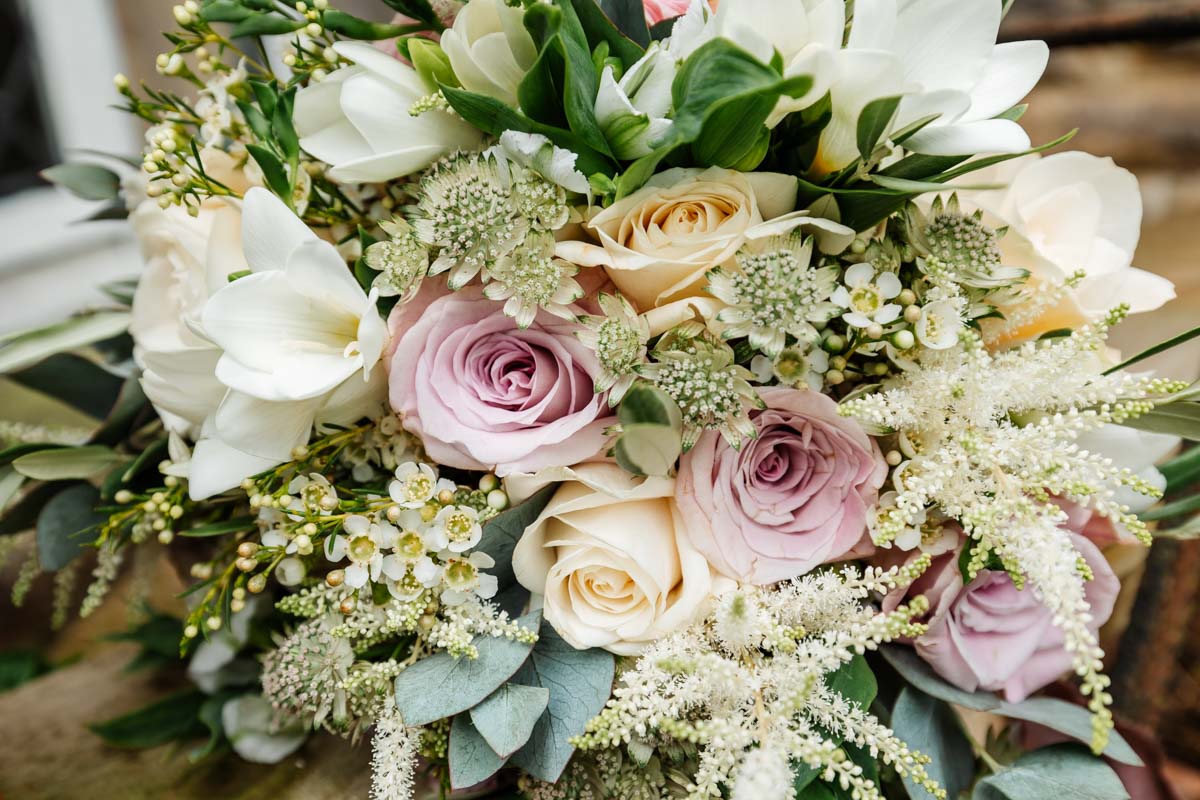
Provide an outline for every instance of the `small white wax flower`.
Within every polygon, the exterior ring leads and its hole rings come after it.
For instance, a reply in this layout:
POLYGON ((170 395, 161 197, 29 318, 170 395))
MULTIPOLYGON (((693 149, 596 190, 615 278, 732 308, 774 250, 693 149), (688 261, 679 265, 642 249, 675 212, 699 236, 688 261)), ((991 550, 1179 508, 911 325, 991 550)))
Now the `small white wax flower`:
POLYGON ((890 272, 882 272, 877 275, 874 266, 868 263, 859 263, 847 269, 844 276, 844 286, 837 287, 831 298, 832 302, 849 311, 841 316, 849 325, 860 328, 866 328, 873 324, 885 325, 894 321, 900 316, 902 309, 900 305, 886 302, 900 294, 902 286, 897 276, 890 272))

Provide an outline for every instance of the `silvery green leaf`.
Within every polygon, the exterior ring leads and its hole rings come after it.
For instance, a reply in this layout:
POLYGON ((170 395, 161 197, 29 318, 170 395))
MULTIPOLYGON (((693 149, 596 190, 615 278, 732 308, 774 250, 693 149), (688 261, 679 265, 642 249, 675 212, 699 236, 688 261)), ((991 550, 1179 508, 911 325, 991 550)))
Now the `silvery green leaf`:
POLYGON ((535 777, 548 782, 558 781, 574 750, 568 739, 583 733, 587 722, 602 709, 610 696, 614 672, 614 656, 600 649, 577 650, 562 639, 548 623, 542 623, 540 638, 530 658, 514 680, 519 683, 544 687, 550 692, 548 707, 535 726, 529 742, 511 758, 511 762, 535 777))
POLYGON ((470 718, 476 729, 496 754, 506 758, 527 742, 536 723, 547 707, 550 693, 547 688, 508 683, 499 688, 483 701, 470 710, 470 718))
POLYGON ((1103 761, 1076 745, 1056 745, 1025 754, 1009 767, 982 780, 975 788, 972 800, 1029 800, 1033 798, 1053 798, 1057 800, 1130 800, 1116 772, 1103 761))
MULTIPOLYGON (((1092 738, 1091 716, 1087 709, 1059 699, 1041 697, 1031 698, 1019 703, 1008 703, 990 692, 968 692, 951 685, 939 677, 928 664, 909 648, 889 645, 880 649, 885 658, 907 682, 932 697, 978 711, 987 711, 1006 717, 1034 722, 1089 744, 1092 738)), ((1112 731, 1103 754, 1112 759, 1132 765, 1141 765, 1142 761, 1119 733, 1112 731)))
MULTIPOLYGON (((395 681, 395 697, 397 706, 407 726, 416 727, 466 711, 484 699, 515 674, 529 656, 533 645, 498 637, 478 636, 472 641, 479 653, 475 660, 464 657, 456 659, 447 653, 439 653, 416 662, 398 675, 395 681)), ((532 628, 541 619, 539 611, 525 616, 520 621, 526 628, 532 628)))
POLYGON ((613 454, 620 467, 635 475, 664 476, 669 475, 682 451, 682 436, 680 432, 664 426, 653 424, 638 424, 624 427, 621 434, 614 444, 613 454))
POLYGON ((41 177, 50 182, 63 187, 81 199, 92 201, 111 200, 118 197, 120 189, 120 177, 115 172, 95 164, 72 163, 55 165, 42 170, 41 177))
POLYGON ((34 364, 53 354, 82 347, 124 333, 128 328, 130 313, 122 311, 103 311, 76 317, 69 320, 34 330, 25 331, 0 337, 0 373, 12 372, 34 364))
POLYGON ((67 487, 50 498, 37 516, 36 534, 40 563, 44 569, 52 571, 65 567, 82 551, 85 541, 78 534, 106 520, 108 516, 94 510, 100 499, 98 490, 89 484, 79 483, 67 487))
MULTIPOLYGON (((928 773, 946 792, 948 797, 953 798, 970 785, 974 775, 975 758, 970 743, 964 735, 957 715, 949 705, 911 687, 903 687, 893 710, 890 725, 898 737, 910 747, 930 757, 932 761, 926 768, 928 773)), ((911 800, 926 800, 933 797, 927 790, 906 776, 903 781, 911 800)))
POLYGON ((42 480, 57 480, 89 478, 125 460, 125 457, 102 445, 89 445, 79 447, 46 449, 24 455, 14 460, 12 466, 24 476, 42 480))
POLYGON ((451 788, 456 790, 473 786, 491 777, 505 764, 507 759, 497 755, 475 727, 467 714, 460 714, 454 718, 451 726, 448 750, 451 788))
POLYGON ((512 557, 515 546, 527 527, 535 521, 549 502, 558 486, 553 484, 542 489, 521 503, 499 514, 484 524, 481 540, 475 549, 492 557, 497 564, 490 571, 497 579, 499 592, 494 602, 512 615, 519 613, 528 597, 528 592, 517 582, 512 566, 512 557))

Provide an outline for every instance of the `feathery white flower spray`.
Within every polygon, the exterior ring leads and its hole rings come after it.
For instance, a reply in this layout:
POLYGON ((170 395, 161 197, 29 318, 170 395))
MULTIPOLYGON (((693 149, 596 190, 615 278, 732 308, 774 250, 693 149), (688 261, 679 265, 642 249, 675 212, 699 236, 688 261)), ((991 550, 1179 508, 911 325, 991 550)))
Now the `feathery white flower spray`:
POLYGON ((973 576, 994 554, 1019 584, 1028 579, 1039 598, 1053 611, 1094 714, 1094 749, 1102 750, 1111 724, 1107 678, 1102 673, 1101 652, 1092 629, 1079 557, 1062 527, 1067 515, 1051 498, 1064 498, 1089 507, 1146 540, 1147 526, 1114 498, 1113 485, 1123 485, 1150 496, 1157 492, 1132 472, 1114 467, 1110 460, 1081 449, 1074 441, 1085 431, 1142 414, 1185 384, 1121 373, 1102 375, 1096 358, 1109 327, 1125 315, 1119 308, 1100 324, 1083 328, 1066 337, 1031 343, 997 354, 988 353, 977 333, 964 334, 962 347, 924 354, 919 365, 882 392, 845 402, 840 410, 876 433, 900 433, 915 454, 896 468, 892 478, 897 492, 894 503, 879 507, 872 530, 877 544, 885 547, 933 506, 962 523, 965 532, 975 540, 968 571, 973 576))
POLYGON ((837 783, 864 800, 882 798, 879 787, 840 749, 842 740, 861 745, 941 798, 946 795, 924 771, 929 758, 913 752, 870 714, 826 686, 826 677, 863 652, 891 639, 922 634, 926 627, 912 621, 928 608, 923 596, 889 613, 877 613, 864 603, 870 594, 909 584, 930 564, 925 555, 906 567, 819 572, 770 588, 746 587, 723 599, 710 617, 657 642, 624 674, 609 703, 574 742, 583 750, 613 748, 658 734, 697 747, 698 763, 686 795, 697 800, 721 795, 723 788, 733 788, 735 797, 775 797, 779 787, 778 774, 791 772, 779 753, 819 771, 820 779, 837 783), (833 720, 837 739, 828 737, 833 720))
POLYGON ((372 744, 372 759, 371 763, 372 781, 370 797, 374 800, 410 800, 413 796, 417 753, 420 741, 419 730, 407 728, 394 704, 389 704, 387 709, 378 719, 372 744))

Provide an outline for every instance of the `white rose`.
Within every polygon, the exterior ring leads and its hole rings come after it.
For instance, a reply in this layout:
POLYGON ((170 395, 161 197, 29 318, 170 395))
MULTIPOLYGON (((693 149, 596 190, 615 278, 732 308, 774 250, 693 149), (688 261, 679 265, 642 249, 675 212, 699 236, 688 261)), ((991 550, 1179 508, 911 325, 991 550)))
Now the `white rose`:
POLYGON ((537 57, 537 47, 523 24, 524 12, 520 6, 513 7, 500 0, 471 0, 458 13, 451 28, 442 34, 440 43, 457 77, 466 90, 496 98, 513 107, 518 106, 517 95, 518 86, 537 57))
POLYGON ((1136 177, 1112 161, 1081 152, 1064 152, 1043 158, 1027 157, 979 173, 979 182, 1008 183, 1008 189, 959 193, 961 199, 988 212, 988 224, 1009 227, 999 243, 1004 265, 1029 270, 1033 283, 1048 285, 1060 284, 1079 269, 1087 275, 1063 302, 1047 308, 1037 319, 1004 337, 1008 340, 1021 341, 1055 328, 1076 327, 1100 316, 1124 301, 1134 313, 1155 310, 1176 296, 1172 282, 1131 265, 1139 236, 1143 208, 1136 177))
POLYGON ((804 222, 818 227, 818 244, 831 248, 843 247, 853 239, 853 232, 835 223, 806 216, 807 212, 795 211, 797 179, 778 173, 744 173, 715 167, 704 170, 675 168, 653 176, 643 188, 599 213, 586 224, 599 240, 599 245, 575 241, 559 242, 557 255, 581 266, 603 266, 620 291, 643 312, 693 298, 714 302, 704 290, 707 271, 717 266, 729 266, 738 250, 752 237, 781 232, 804 222))
POLYGON ((226 390, 213 374, 221 350, 194 332, 201 309, 211 294, 227 283, 227 274, 246 269, 241 247, 240 209, 221 202, 206 203, 196 218, 177 205, 163 211, 155 200, 145 200, 130 213, 130 220, 146 265, 133 299, 130 330, 135 342, 134 358, 143 370, 142 386, 169 430, 184 436, 195 436, 205 418, 216 409, 226 390))
POLYGON ((351 183, 383 182, 421 171, 437 160, 459 149, 477 149, 482 141, 481 133, 460 118, 442 110, 431 110, 416 116, 409 113, 413 104, 429 93, 413 68, 361 42, 342 41, 333 46, 339 55, 355 63, 352 67, 339 68, 324 80, 299 90, 295 99, 294 120, 302 148, 313 156, 331 165, 330 176, 336 180, 351 183))
POLYGON ((565 640, 578 649, 600 647, 621 655, 634 655, 666 634, 689 624, 701 615, 711 597, 733 587, 735 582, 713 572, 705 558, 690 545, 674 502, 674 480, 665 478, 636 479, 614 464, 594 463, 508 478, 505 485, 514 497, 524 496, 535 487, 556 480, 565 480, 537 520, 525 532, 513 553, 513 567, 519 582, 543 598, 543 614, 565 640))

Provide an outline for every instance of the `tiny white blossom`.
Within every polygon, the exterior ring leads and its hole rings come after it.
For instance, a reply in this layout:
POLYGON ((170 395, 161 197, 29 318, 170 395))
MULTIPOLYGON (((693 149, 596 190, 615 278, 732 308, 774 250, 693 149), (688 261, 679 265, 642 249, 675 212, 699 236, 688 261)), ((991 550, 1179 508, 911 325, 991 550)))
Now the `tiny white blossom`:
POLYGON ((444 490, 454 491, 456 487, 452 481, 438 478, 436 471, 429 465, 424 463, 406 462, 398 466, 395 471, 395 479, 389 485, 389 495, 394 502, 407 509, 416 509, 422 507, 444 490))
POLYGON ((848 268, 843 276, 844 286, 838 286, 831 297, 832 303, 849 310, 841 316, 851 327, 866 328, 873 324, 885 325, 894 321, 901 315, 901 305, 885 302, 900 295, 902 286, 898 277, 893 272, 882 272, 877 275, 874 266, 868 263, 858 263, 848 268))

